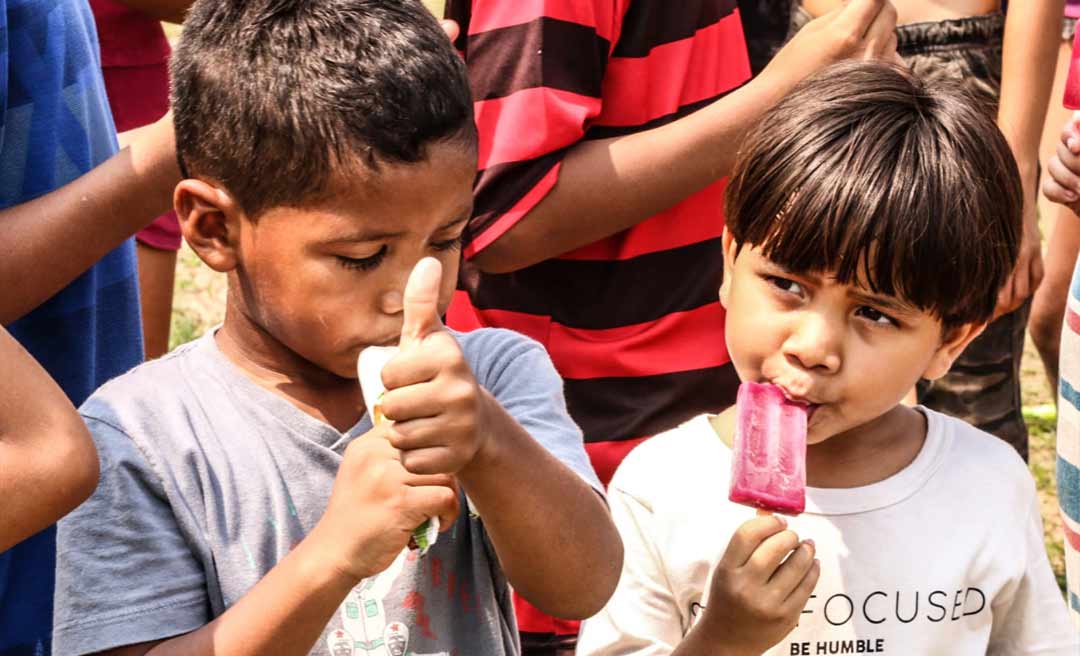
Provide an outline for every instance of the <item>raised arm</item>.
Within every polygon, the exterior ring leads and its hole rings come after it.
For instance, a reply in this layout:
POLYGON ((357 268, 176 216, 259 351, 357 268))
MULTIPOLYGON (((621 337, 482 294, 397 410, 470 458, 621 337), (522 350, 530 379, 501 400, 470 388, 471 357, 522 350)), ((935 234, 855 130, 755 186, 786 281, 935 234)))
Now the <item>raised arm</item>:
POLYGON ((55 522, 91 495, 98 480, 98 463, 96 451, 84 424, 63 392, 42 368, 4 329, 0 327, 0 362, 4 363, 3 374, 0 378, 0 498, 4 499, 0 513, 0 553, 55 522))
POLYGON ((1007 14, 1003 50, 1001 95, 997 122, 1008 141, 1020 170, 1025 195, 1024 226, 1020 257, 1016 270, 1000 296, 998 313, 1006 313, 1016 308, 1034 293, 1043 276, 1037 211, 1039 143, 1049 101, 1058 51, 1064 0, 1037 0, 1016 7, 1007 14))
MULTIPOLYGON (((761 114, 803 78, 830 63, 850 57, 895 57, 895 11, 887 0, 857 0, 813 22, 785 47, 758 78, 694 114, 660 127, 628 135, 568 144, 555 183, 544 189, 542 180, 524 195, 544 196, 519 219, 498 217, 488 222, 498 228, 494 234, 488 226, 467 252, 482 270, 493 273, 512 272, 622 231, 675 204, 730 173, 742 136, 761 114)), ((478 120, 482 140, 492 140, 491 153, 503 148, 498 139, 513 140, 530 122, 527 116, 484 119, 485 99, 478 96, 478 120)), ((486 74, 499 69, 496 64, 476 59, 515 56, 490 47, 468 55, 475 88, 486 74)), ((493 180, 504 189, 522 185, 522 179, 493 180)), ((562 153, 534 153, 536 159, 556 157, 562 153)), ((483 198, 478 197, 478 208, 483 209, 483 198)))
POLYGON ((175 155, 175 143, 170 113, 140 135, 130 146, 74 181, 37 199, 0 211, 0 280, 5 281, 5 291, 0 297, 0 324, 6 325, 23 316, 54 295, 121 243, 171 206, 172 192, 180 177, 175 155))

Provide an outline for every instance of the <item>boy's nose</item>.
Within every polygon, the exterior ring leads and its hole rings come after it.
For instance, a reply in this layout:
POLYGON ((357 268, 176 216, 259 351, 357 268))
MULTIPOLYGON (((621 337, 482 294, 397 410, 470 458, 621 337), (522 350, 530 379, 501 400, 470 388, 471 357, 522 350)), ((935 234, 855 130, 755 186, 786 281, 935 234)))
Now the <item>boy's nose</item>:
POLYGON ((842 361, 842 348, 843 326, 816 314, 809 313, 803 316, 784 343, 783 348, 785 355, 799 366, 808 370, 815 370, 821 373, 834 373, 839 371, 842 361))
POLYGON ((394 289, 383 293, 380 297, 380 311, 386 314, 393 315, 403 313, 403 291, 394 289))

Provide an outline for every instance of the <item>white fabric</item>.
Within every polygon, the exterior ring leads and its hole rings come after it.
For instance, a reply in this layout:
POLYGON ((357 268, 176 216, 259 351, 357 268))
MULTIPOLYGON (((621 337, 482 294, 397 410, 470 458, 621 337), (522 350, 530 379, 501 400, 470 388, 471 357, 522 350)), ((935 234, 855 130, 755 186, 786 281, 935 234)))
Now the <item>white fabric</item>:
MULTIPOLYGON (((884 481, 854 489, 807 488, 807 512, 789 522, 801 538, 815 540, 822 576, 796 630, 766 655, 823 654, 881 654, 911 656, 1042 655, 1078 656, 1080 645, 1045 553, 1037 495, 1029 472, 1010 446, 957 420, 923 409, 928 419, 928 435, 922 451, 908 467, 884 481)), ((703 416, 640 445, 622 462, 609 487, 609 502, 625 544, 624 568, 618 589, 604 611, 584 624, 577 653, 585 656, 623 654, 671 654, 708 604, 709 577, 737 527, 754 516, 754 511, 727 501, 732 453, 703 416)))

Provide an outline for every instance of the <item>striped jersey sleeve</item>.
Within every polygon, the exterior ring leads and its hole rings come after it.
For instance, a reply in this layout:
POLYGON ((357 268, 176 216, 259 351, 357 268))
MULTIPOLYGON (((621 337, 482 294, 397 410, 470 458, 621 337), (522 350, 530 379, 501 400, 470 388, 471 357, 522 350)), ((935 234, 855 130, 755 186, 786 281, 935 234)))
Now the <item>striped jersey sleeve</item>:
POLYGON ((1067 575, 1067 594, 1069 605, 1075 619, 1080 623, 1080 261, 1078 261, 1072 280, 1061 341, 1057 444, 1057 464, 1058 494, 1064 531, 1067 575))
POLYGON ((602 84, 627 0, 448 0, 447 17, 455 19, 464 29, 458 45, 468 64, 479 138, 479 174, 475 190, 475 212, 466 234, 465 256, 470 257, 487 247, 523 217, 554 187, 566 149, 581 140, 589 126, 602 112, 602 84))

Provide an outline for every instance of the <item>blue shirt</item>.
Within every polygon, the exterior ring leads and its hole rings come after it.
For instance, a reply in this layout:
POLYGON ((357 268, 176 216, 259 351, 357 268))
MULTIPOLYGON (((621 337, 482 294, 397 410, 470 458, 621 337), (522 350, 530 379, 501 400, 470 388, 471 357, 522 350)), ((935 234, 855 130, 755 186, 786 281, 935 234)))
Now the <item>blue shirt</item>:
MULTIPOLYGON (((116 151, 115 132, 101 77, 98 43, 91 12, 85 0, 0 0, 0 209, 22 203, 60 187, 104 161, 116 151)), ((75 405, 81 404, 99 385, 131 368, 143 358, 133 243, 130 239, 45 303, 8 327, 12 334, 53 376, 75 405)), ((49 654, 50 642, 56 532, 50 528, 0 556, 0 656, 49 654)), ((18 279, 0 281, 3 286, 19 285, 18 279)), ((48 258, 43 256, 40 266, 49 266, 48 258)))

